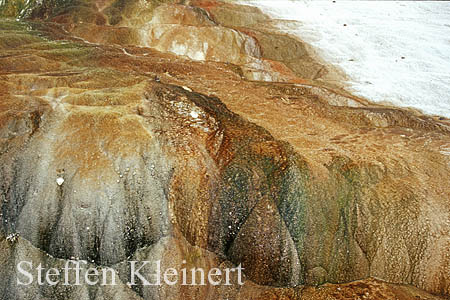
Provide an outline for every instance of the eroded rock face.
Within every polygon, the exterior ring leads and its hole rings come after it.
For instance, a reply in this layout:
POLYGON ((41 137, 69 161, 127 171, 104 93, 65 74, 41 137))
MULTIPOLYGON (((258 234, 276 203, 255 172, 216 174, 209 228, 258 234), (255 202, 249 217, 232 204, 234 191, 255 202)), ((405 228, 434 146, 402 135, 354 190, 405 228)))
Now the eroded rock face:
POLYGON ((253 80, 276 81, 295 81, 297 76, 310 79, 323 77, 328 73, 327 68, 313 57, 313 52, 305 48, 305 44, 290 37, 272 33, 267 24, 270 20, 256 8, 245 6, 236 7, 225 3, 214 1, 187 1, 183 4, 178 4, 173 1, 121 1, 94 1, 80 2, 74 1, 65 8, 52 9, 39 6, 27 14, 32 16, 63 24, 63 28, 74 35, 93 43, 129 45, 150 47, 160 51, 185 56, 193 60, 223 62, 236 65, 245 78, 253 80))
POLYGON ((374 105, 320 81, 311 81, 320 70, 304 65, 310 74, 299 78, 291 57, 304 52, 300 43, 293 53, 273 51, 269 46, 290 44, 289 38, 251 27, 267 18, 249 7, 237 13, 231 5, 213 1, 196 1, 183 5, 148 2, 142 10, 137 1, 126 4, 119 14, 120 2, 97 1, 69 8, 48 16, 63 25, 2 21, 0 40, 0 163, 1 254, 0 293, 3 299, 77 299, 321 299, 359 296, 371 299, 434 297, 413 287, 393 284, 407 284, 441 296, 450 295, 450 192, 449 124, 407 111, 374 105), (128 287, 126 259, 161 261, 164 266, 173 267, 184 265, 208 268, 243 264, 246 284, 215 287, 128 287), (120 284, 113 287, 80 287, 16 286, 16 264, 24 259, 60 268, 70 258, 87 260, 95 267, 111 266, 119 272, 120 284), (275 61, 269 63, 286 73, 264 68, 264 74, 279 76, 292 83, 245 81, 247 63, 264 62, 263 56, 275 61), (142 45, 142 31, 150 33, 145 41, 161 52, 148 48, 123 45, 142 45), (195 57, 205 41, 210 45, 200 60, 195 57), (168 53, 173 45, 183 50, 182 57, 168 53), (16 242, 5 238, 14 233, 20 234, 16 242), (317 289, 299 285, 316 285, 334 282, 317 289), (85 43, 75 36, 86 38, 98 44, 85 43), (198 39, 186 39, 187 32, 198 39), (371 276, 393 283, 382 283, 371 276))

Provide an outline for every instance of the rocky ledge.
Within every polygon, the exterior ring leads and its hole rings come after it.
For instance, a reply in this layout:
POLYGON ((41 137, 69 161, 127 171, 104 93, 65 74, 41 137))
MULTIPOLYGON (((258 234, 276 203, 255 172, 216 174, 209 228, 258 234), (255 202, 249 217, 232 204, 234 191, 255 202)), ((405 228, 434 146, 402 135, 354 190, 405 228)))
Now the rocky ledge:
POLYGON ((448 120, 432 118, 413 111, 377 105, 351 95, 342 88, 339 71, 325 64, 300 40, 276 32, 270 20, 255 8, 215 1, 103 1, 44 1, 28 8, 25 21, 1 20, 0 25, 0 263, 0 299, 398 299, 442 299, 450 296, 450 128, 448 120), (128 260, 161 260, 162 267, 229 267, 241 265, 244 269, 244 285, 234 283, 228 286, 157 286, 129 285, 128 260), (120 279, 116 286, 18 285, 17 263, 25 261, 62 269, 68 260, 86 260, 93 268, 115 268, 120 279))

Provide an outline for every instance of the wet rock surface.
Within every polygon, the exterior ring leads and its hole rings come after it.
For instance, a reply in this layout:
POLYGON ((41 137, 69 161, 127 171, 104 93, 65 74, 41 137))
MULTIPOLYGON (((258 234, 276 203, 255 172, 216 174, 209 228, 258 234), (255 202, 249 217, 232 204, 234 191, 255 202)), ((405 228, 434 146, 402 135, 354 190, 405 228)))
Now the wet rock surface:
POLYGON ((35 19, 24 22, 5 20, 0 21, 0 219, 1 223, 0 244, 0 295, 2 299, 202 299, 437 299, 450 295, 450 123, 406 110, 376 105, 340 90, 321 70, 329 69, 310 56, 306 45, 285 35, 277 36, 266 23, 270 21, 256 9, 212 1, 193 1, 180 4, 149 2, 143 7, 141 2, 101 1, 86 2, 56 11, 45 7, 30 13, 35 19), (192 266, 207 268, 243 264, 246 284, 225 286, 128 287, 126 260, 159 260, 167 267, 192 266), (113 286, 18 286, 16 264, 23 260, 60 268, 70 259, 82 259, 99 268, 112 267, 119 272, 120 284, 113 286))

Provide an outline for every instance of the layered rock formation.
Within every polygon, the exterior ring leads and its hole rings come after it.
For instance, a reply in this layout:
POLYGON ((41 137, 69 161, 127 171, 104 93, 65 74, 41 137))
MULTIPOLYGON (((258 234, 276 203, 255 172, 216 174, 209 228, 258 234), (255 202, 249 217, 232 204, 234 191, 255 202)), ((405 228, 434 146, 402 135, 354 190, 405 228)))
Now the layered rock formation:
POLYGON ((341 90, 338 71, 320 62, 308 46, 295 38, 275 33, 271 21, 256 9, 213 1, 194 1, 179 3, 152 1, 89 1, 60 6, 42 4, 30 9, 27 22, 2 20, 0 40, 0 174, 1 246, 0 293, 2 299, 352 299, 431 299, 450 296, 450 129, 448 120, 439 120, 414 112, 376 105, 341 90), (127 286, 129 272, 126 260, 159 260, 167 267, 193 266, 206 268, 243 265, 245 285, 217 286, 127 286), (112 267, 118 271, 121 283, 116 286, 18 286, 16 264, 25 260, 60 268, 70 259, 82 259, 99 268, 112 267))

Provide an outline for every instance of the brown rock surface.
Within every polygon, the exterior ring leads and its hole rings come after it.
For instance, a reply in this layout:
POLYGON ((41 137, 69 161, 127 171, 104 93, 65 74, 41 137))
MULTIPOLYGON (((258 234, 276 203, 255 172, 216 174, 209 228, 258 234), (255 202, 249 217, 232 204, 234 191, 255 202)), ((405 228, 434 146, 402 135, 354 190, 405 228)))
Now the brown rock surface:
POLYGON ((333 77, 320 77, 325 67, 310 55, 307 45, 257 24, 269 20, 256 9, 211 1, 192 1, 183 5, 148 1, 144 10, 138 2, 90 1, 58 11, 35 9, 31 15, 60 23, 0 21, 0 51, 0 249, 0 295, 2 299, 166 299, 432 299, 450 296, 450 123, 409 111, 372 104, 337 88, 333 77), (189 265, 207 268, 243 264, 245 285, 220 286, 128 287, 126 259, 161 260, 166 267, 189 265), (18 286, 16 266, 22 259, 60 268, 71 258, 86 259, 94 266, 118 269, 121 283, 113 287, 18 286), (17 241, 5 238, 15 233, 21 234, 17 241), (271 46, 293 50, 277 52, 271 46), (251 81, 255 79, 285 81, 281 82, 251 81))

